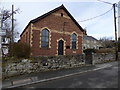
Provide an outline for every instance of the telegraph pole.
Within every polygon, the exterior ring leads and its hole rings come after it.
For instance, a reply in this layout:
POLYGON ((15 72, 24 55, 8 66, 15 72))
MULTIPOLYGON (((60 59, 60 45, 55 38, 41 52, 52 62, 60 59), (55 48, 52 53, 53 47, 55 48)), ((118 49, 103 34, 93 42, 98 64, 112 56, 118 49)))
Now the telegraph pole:
POLYGON ((12 31, 11 42, 13 45, 14 41, 14 5, 12 5, 12 31))
POLYGON ((114 10, 113 8, 114 12, 114 21, 115 33, 115 59, 117 62, 118 58, 118 48, 117 35, 117 31, 116 18, 116 10, 115 6, 116 8, 116 3, 112 4, 112 3, 100 0, 96 0, 110 5, 113 5, 114 10))
POLYGON ((14 26, 14 5, 12 5, 12 14, 11 12, 12 18, 12 26, 11 30, 12 28, 11 32, 10 43, 10 51, 12 57, 13 55, 13 47, 14 39, 13 41, 14 37, 13 39, 14 26))
POLYGON ((13 31, 14 33, 14 5, 12 5, 12 11, 11 15, 12 17, 12 26, 11 30, 12 28, 11 32, 10 43, 10 55, 13 56, 13 49, 14 37, 13 38, 14 34, 13 31))
MULTIPOLYGON (((2 35, 0 35, 0 61, 2 60, 2 40, 1 40, 2 39, 2 35)), ((0 34, 2 33, 2 14, 0 14, 0 34)), ((1 62, 0 62, 1 63, 1 62)))
POLYGON ((115 55, 116 53, 115 58, 116 62, 118 59, 118 48, 117 35, 117 31, 116 18, 116 10, 115 6, 116 8, 116 3, 113 4, 114 12, 114 20, 115 32, 115 55))

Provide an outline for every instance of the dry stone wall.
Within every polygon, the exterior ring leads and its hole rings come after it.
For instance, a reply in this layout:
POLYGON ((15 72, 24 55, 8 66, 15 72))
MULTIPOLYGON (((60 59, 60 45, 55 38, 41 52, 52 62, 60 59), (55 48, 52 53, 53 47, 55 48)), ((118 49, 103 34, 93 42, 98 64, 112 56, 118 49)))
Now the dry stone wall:
POLYGON ((3 68, 3 78, 6 77, 17 75, 26 74, 32 73, 41 72, 52 70, 60 69, 65 68, 69 68, 78 67, 85 64, 85 56, 83 53, 82 55, 66 56, 57 56, 51 57, 53 56, 49 57, 51 56, 46 57, 48 56, 44 57, 36 57, 32 60, 24 59, 17 63, 18 62, 6 63, 6 64, 3 68))
POLYGON ((52 70, 56 70, 60 69, 69 68, 79 67, 84 65, 88 65, 89 63, 84 63, 86 62, 85 57, 87 57, 87 60, 92 59, 92 63, 89 64, 95 64, 102 63, 115 60, 115 54, 111 53, 94 53, 90 55, 92 55, 92 58, 90 58, 87 56, 84 55, 86 54, 77 55, 61 56, 51 56, 37 57, 33 57, 35 58, 31 60, 25 59, 24 59, 19 62, 15 62, 7 63, 6 61, 6 63, 2 69, 3 71, 3 78, 4 78, 17 75, 26 74, 41 72, 52 70))
POLYGON ((93 56, 93 61, 92 59, 93 63, 93 64, 102 63, 115 60, 115 54, 113 53, 96 53, 92 54, 93 56))

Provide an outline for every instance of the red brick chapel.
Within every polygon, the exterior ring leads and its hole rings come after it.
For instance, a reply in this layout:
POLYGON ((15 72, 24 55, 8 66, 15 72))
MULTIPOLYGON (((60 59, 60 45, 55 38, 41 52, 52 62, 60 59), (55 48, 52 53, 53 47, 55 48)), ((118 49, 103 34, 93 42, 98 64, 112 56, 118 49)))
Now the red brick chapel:
POLYGON ((29 44, 30 45, 32 50, 31 53, 32 56, 52 56, 63 55, 67 55, 82 54, 83 34, 83 29, 73 17, 64 6, 65 5, 62 5, 52 10, 37 18, 30 21, 23 31, 20 36, 20 42, 29 44))

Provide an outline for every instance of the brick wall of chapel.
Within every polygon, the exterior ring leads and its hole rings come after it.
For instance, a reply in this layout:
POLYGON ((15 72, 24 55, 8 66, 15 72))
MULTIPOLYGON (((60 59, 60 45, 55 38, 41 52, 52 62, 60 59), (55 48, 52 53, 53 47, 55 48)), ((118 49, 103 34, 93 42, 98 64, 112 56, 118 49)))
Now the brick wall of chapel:
POLYGON ((20 42, 24 43, 28 43, 26 44, 30 45, 30 41, 31 29, 30 24, 26 29, 25 31, 20 38, 20 42))
POLYGON ((58 39, 63 38, 65 42, 64 44, 65 44, 64 50, 65 55, 76 54, 81 54, 82 52, 82 40, 83 42, 82 37, 83 33, 69 17, 64 11, 65 10, 60 9, 62 10, 56 11, 56 12, 51 14, 37 22, 33 24, 32 37, 32 55, 35 56, 47 55, 48 56, 53 56, 57 55, 57 40, 60 40, 58 39), (40 48, 40 35, 41 31, 45 28, 49 28, 48 29, 50 32, 50 47, 52 47, 48 49, 42 48, 40 48), (71 34, 74 32, 76 32, 78 37, 78 49, 74 50, 70 49, 66 49, 66 46, 70 46, 71 49, 71 34), (61 31, 63 28, 63 24, 64 22, 68 22, 65 24, 64 31, 64 35, 61 31), (61 17, 61 13, 63 13, 63 17, 61 17))

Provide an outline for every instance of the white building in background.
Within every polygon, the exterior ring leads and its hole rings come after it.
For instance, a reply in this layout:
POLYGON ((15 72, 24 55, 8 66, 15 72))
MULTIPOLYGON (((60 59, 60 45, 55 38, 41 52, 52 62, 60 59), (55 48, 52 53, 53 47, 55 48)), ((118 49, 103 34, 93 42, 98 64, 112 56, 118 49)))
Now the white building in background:
POLYGON ((0 57, 1 57, 8 54, 8 50, 9 40, 6 36, 6 32, 7 31, 3 30, 2 21, 2 14, 0 14, 0 57))
POLYGON ((118 37, 120 37, 120 0, 118 3, 118 37))
POLYGON ((83 38, 83 50, 88 49, 99 49, 103 47, 101 41, 100 41, 93 37, 92 36, 84 35, 83 38))

